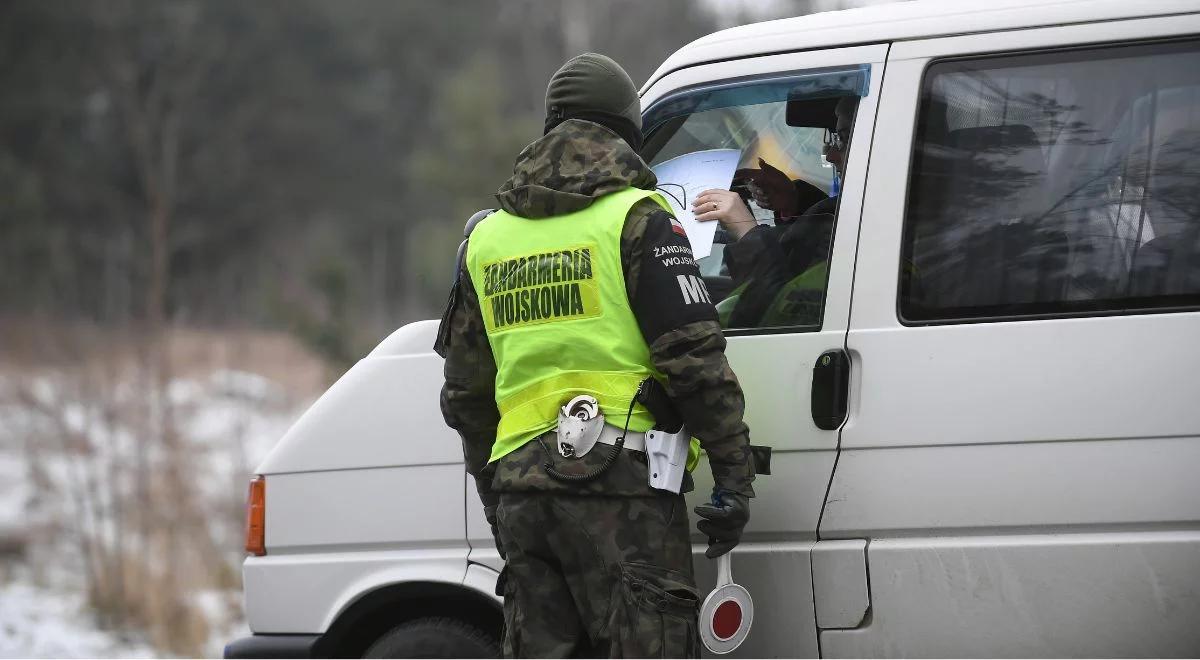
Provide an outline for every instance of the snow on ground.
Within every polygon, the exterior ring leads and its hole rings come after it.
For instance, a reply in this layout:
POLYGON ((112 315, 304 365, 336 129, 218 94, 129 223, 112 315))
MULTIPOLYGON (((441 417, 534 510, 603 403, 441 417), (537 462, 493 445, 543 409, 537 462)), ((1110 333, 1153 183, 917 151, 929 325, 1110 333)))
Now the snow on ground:
MULTIPOLYGON (((27 461, 26 438, 47 437, 45 421, 23 408, 0 401, 0 658, 66 658, 155 657, 163 654, 127 634, 97 629, 85 608, 81 578, 72 568, 80 561, 48 538, 31 543, 27 552, 39 554, 39 563, 57 568, 45 586, 38 586, 25 576, 24 566, 2 556, 4 534, 19 537, 43 516, 67 523, 68 501, 42 502, 31 508, 32 476, 27 461)), ((183 436, 200 450, 194 462, 194 481, 205 501, 226 501, 233 492, 242 497, 246 485, 237 480, 251 472, 310 402, 289 403, 282 387, 268 379, 247 371, 218 370, 205 377, 174 380, 167 389, 183 436)), ((95 444, 91 460, 106 462, 130 456, 135 438, 132 428, 97 424, 101 414, 96 403, 74 399, 70 384, 39 376, 31 382, 31 393, 40 404, 61 411, 64 424, 71 432, 87 432, 95 444)), ((221 657, 224 644, 249 633, 242 618, 230 618, 230 613, 240 611, 241 592, 215 590, 189 594, 209 620, 211 635, 204 651, 211 657, 221 657)), ((53 482, 73 478, 72 463, 49 447, 38 450, 38 472, 53 482)), ((213 520, 214 540, 235 552, 241 541, 222 533, 229 521, 213 520)), ((126 388, 118 385, 114 391, 119 399, 126 388)))
POLYGON ((158 655, 153 649, 136 639, 125 638, 110 631, 99 630, 92 624, 90 616, 84 607, 82 594, 47 590, 22 581, 0 584, 0 658, 152 658, 158 655))
POLYGON ((26 478, 27 470, 24 460, 17 454, 8 452, 0 452, 0 536, 9 528, 15 526, 25 518, 25 504, 29 497, 29 485, 26 478))
MULTIPOLYGON (((210 634, 206 648, 205 656, 209 658, 222 658, 225 645, 237 639, 250 636, 252 634, 244 618, 240 617, 223 625, 215 625, 210 634)), ((226 592, 215 590, 208 590, 193 594, 193 601, 200 606, 210 622, 219 622, 226 619, 226 615, 230 608, 230 599, 234 599, 240 603, 242 595, 241 591, 233 592, 226 592)))

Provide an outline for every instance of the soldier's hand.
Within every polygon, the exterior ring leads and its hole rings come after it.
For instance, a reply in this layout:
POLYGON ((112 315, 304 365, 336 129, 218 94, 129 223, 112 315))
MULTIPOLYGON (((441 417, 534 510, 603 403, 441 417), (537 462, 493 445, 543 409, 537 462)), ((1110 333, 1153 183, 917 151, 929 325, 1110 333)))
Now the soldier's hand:
POLYGON ((694 512, 703 519, 697 523, 698 530, 709 537, 709 546, 705 553, 708 558, 716 558, 730 551, 739 543, 745 526, 750 518, 749 507, 749 499, 737 493, 717 489, 713 491, 712 502, 695 507, 694 512))

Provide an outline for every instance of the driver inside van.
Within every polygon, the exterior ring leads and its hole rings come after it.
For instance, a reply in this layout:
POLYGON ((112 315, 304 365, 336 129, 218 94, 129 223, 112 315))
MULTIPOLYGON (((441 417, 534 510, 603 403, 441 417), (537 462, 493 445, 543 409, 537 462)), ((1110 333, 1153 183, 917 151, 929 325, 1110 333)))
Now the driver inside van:
MULTIPOLYGON (((718 221, 732 239, 724 254, 735 289, 718 307, 724 328, 808 325, 819 323, 827 275, 827 264, 838 202, 837 188, 799 213, 816 188, 802 180, 793 181, 783 172, 759 158, 760 169, 740 169, 735 174, 735 180, 744 180, 757 206, 774 211, 776 226, 760 225, 737 191, 716 189, 706 190, 693 201, 693 210, 697 221, 718 221)), ((844 97, 835 105, 836 123, 834 129, 826 132, 823 157, 835 170, 837 182, 843 179, 851 129, 858 102, 858 97, 844 97)))

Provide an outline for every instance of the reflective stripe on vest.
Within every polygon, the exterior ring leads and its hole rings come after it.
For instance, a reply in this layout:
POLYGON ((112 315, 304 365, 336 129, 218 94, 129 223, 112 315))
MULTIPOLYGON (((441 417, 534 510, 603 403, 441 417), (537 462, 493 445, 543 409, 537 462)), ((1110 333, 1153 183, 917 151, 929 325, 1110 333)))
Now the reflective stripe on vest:
MULTIPOLYGON (((582 211, 532 220, 500 211, 483 220, 471 234, 466 260, 497 368, 496 399, 501 416, 490 458, 492 462, 556 426, 560 407, 579 393, 595 396, 608 422, 622 428, 638 384, 648 376, 664 377, 652 367, 648 348, 628 302, 620 253, 620 238, 628 211, 638 201, 649 198, 670 209, 656 192, 632 188, 600 197, 582 211)), ((654 426, 652 416, 639 403, 628 420, 630 431, 643 432, 654 426)))

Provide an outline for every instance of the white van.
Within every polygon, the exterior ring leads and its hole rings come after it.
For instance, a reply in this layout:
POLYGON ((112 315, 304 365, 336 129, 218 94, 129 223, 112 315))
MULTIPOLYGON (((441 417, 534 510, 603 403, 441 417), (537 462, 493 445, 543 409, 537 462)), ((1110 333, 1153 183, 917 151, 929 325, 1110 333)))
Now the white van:
MULTIPOLYGON (((948 1, 895 4, 756 24, 718 32, 680 49, 657 70, 642 91, 650 164, 701 149, 740 148, 743 167, 778 170, 792 185, 774 186, 785 201, 746 196, 768 251, 738 262, 739 242, 722 234, 701 267, 729 328, 729 358, 745 390, 752 440, 774 447, 772 475, 759 478, 748 533, 734 554, 734 574, 755 598, 755 622, 738 656, 1200 656, 1200 4, 1193 0, 1021 0, 972 4, 948 1), (821 157, 826 144, 849 147, 841 175, 821 157), (766 262, 785 273, 768 292, 756 268, 766 262), (838 132, 837 110, 853 113, 853 130, 838 132), (786 212, 825 205, 823 235, 816 214, 786 212)), ((487 654, 496 652, 502 617, 493 589, 500 563, 462 459, 459 438, 443 424, 438 404, 443 364, 432 351, 436 321, 403 326, 348 372, 295 425, 262 464, 249 530, 262 550, 244 562, 246 609, 253 636, 228 645, 226 657, 487 654)), ((713 584, 713 563, 696 554, 699 587, 713 584)), ((706 465, 699 467, 694 500, 710 492, 706 465)))

